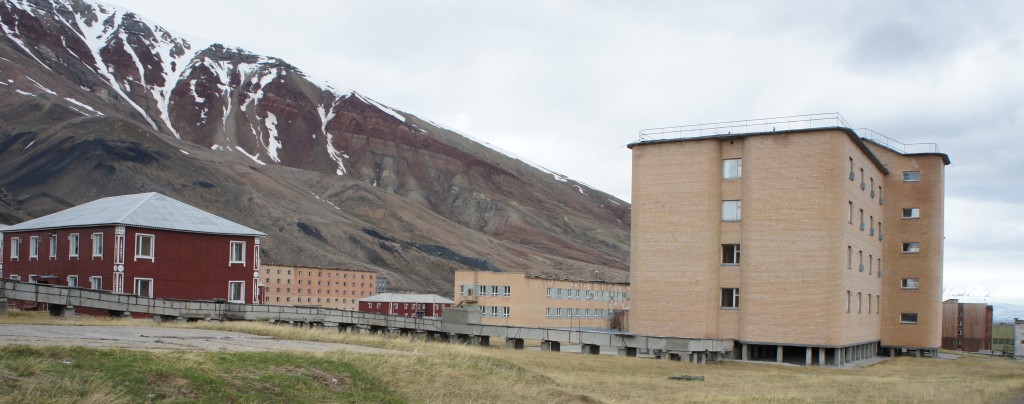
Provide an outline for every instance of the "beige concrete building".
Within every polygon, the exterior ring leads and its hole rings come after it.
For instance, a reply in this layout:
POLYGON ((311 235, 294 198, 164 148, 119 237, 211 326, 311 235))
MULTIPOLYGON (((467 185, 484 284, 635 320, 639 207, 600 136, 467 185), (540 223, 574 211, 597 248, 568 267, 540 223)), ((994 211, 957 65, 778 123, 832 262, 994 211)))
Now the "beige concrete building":
POLYGON ((731 339, 736 341, 734 355, 747 359, 837 365, 875 355, 881 349, 933 353, 940 347, 944 168, 949 158, 932 147, 922 154, 897 151, 892 140, 876 141, 864 139, 845 125, 774 131, 774 123, 763 126, 768 132, 746 132, 748 124, 735 122, 720 126, 708 137, 700 133, 706 126, 681 127, 669 133, 683 137, 661 140, 644 140, 628 145, 633 154, 631 281, 631 332, 679 337, 731 339))
POLYGON ((629 284, 617 283, 555 279, 522 273, 474 271, 456 271, 454 297, 457 304, 466 307, 479 307, 483 315, 483 323, 490 325, 515 325, 533 327, 591 329, 604 329, 621 328, 628 322, 629 284))
POLYGON ((317 306, 347 310, 358 310, 358 299, 374 295, 377 284, 377 273, 370 271, 330 268, 318 268, 272 265, 263 265, 266 291, 266 304, 287 305, 317 306))

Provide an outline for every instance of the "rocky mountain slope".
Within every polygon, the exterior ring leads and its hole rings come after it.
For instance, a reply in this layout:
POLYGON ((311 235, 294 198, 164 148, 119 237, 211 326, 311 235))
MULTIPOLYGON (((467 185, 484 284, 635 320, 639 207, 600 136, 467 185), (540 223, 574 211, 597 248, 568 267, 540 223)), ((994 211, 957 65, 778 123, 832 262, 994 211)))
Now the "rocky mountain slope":
POLYGON ((126 10, 80 0, 0 0, 0 223, 15 223, 104 196, 151 191, 160 192, 267 233, 264 262, 316 266, 340 266, 375 270, 391 281, 393 289, 450 294, 453 269, 520 271, 576 278, 624 280, 628 263, 630 205, 603 192, 506 155, 430 121, 384 105, 354 91, 342 91, 316 81, 284 61, 216 43, 181 37, 126 10))

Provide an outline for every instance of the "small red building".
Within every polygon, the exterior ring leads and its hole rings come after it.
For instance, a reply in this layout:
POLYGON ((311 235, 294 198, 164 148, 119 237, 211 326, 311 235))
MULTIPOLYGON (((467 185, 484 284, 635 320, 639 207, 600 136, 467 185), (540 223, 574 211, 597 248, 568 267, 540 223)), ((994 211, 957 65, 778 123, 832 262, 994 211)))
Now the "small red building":
POLYGON ((383 293, 358 300, 358 310, 362 312, 391 315, 410 317, 433 318, 440 317, 443 309, 454 305, 453 301, 437 295, 425 294, 405 294, 383 293))
POLYGON ((144 193, 103 198, 59 212, 0 229, 0 277, 16 280, 95 289, 148 297, 202 300, 222 299, 235 303, 261 303, 263 294, 259 287, 260 236, 265 234, 201 210, 158 193, 144 193))

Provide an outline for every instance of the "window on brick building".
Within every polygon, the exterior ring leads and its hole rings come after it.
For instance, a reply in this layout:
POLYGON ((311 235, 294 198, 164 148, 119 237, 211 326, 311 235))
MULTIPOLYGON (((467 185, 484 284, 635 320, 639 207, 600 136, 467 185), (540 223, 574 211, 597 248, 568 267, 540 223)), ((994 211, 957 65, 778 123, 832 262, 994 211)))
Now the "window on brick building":
POLYGON ((143 234, 136 234, 136 244, 135 259, 147 259, 154 260, 154 252, 155 238, 153 235, 143 234))
POLYGON ((98 290, 102 289, 102 277, 98 276, 93 276, 89 278, 90 284, 90 289, 98 290))
POLYGON ((13 260, 19 259, 20 255, 20 247, 21 241, 19 237, 12 237, 10 245, 10 258, 13 260))
POLYGON ((153 297, 153 279, 149 278, 135 278, 134 289, 136 295, 140 297, 150 298, 153 297))
POLYGON ((907 242, 902 244, 902 249, 903 253, 919 253, 920 249, 920 246, 918 242, 907 242))
POLYGON ((79 234, 75 233, 68 236, 69 242, 69 258, 77 258, 79 255, 79 234))
POLYGON ((722 220, 727 222, 740 221, 741 219, 741 201, 737 200, 728 200, 722 202, 722 220))
POLYGON ((245 264, 245 242, 241 241, 230 241, 230 255, 229 264, 245 264))
POLYGON ((918 208, 903 208, 902 211, 903 212, 902 217, 904 219, 916 219, 920 217, 920 209, 918 208))
POLYGON ((848 269, 852 269, 852 246, 848 246, 848 269))
POLYGON ((30 236, 30 244, 29 259, 38 258, 40 240, 38 236, 30 236))
POLYGON ((723 254, 722 261, 723 264, 732 265, 736 265, 740 264, 740 244, 723 244, 722 247, 723 254))
POLYGON ((722 292, 721 305, 722 308, 739 308, 739 288, 721 288, 722 292))
POLYGON ((723 159, 723 179, 736 179, 741 178, 742 163, 742 159, 723 159))
POLYGON ((848 217, 848 221, 851 225, 853 223, 854 211, 854 206, 852 200, 848 202, 849 210, 848 217))
POLYGON ((91 235, 92 245, 92 257, 103 257, 103 233, 94 233, 91 235))
POLYGON ((901 313, 900 322, 906 324, 916 324, 918 321, 918 313, 901 313))
POLYGON ((903 278, 901 282, 901 289, 919 289, 919 278, 903 278))
POLYGON ((78 276, 76 275, 69 275, 67 278, 67 285, 70 287, 78 287, 78 276))
POLYGON ((846 305, 848 315, 851 311, 852 303, 852 293, 849 289, 847 292, 847 305, 846 305))
POLYGON ((51 234, 49 240, 49 259, 57 259, 57 234, 51 234))
POLYGON ((904 171, 903 174, 903 181, 906 182, 916 182, 920 181, 920 172, 918 171, 904 171))
POLYGON ((860 292, 859 291, 857 295, 858 299, 858 314, 861 314, 862 312, 862 307, 863 303, 862 298, 862 293, 860 292))

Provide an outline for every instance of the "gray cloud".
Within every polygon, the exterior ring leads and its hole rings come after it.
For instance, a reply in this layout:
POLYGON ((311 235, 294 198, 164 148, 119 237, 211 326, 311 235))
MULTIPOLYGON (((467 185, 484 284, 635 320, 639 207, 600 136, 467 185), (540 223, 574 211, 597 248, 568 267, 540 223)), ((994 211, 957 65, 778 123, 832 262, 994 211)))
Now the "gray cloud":
MULTIPOLYGON (((869 127, 903 142, 936 142, 954 161, 947 171, 947 197, 971 202, 955 214, 989 223, 993 217, 970 211, 976 206, 1020 206, 1024 193, 1020 178, 1024 168, 1024 76, 1024 31, 1018 21, 1024 10, 1024 2, 976 1, 842 1, 690 2, 537 1, 515 2, 424 1, 401 2, 351 1, 342 2, 249 0, 244 2, 113 0, 176 31, 217 40, 285 59, 315 77, 359 91, 389 105, 453 127, 627 200, 630 192, 630 153, 625 147, 641 128, 831 111, 842 112, 853 125, 869 127)), ((971 258, 972 245, 951 235, 947 244, 949 279, 961 279, 972 271, 985 271, 986 264, 971 258)), ((1024 243, 1020 232, 987 235, 1007 256, 1024 243)), ((1010 216, 1003 220, 1021 227, 1024 217, 1010 216)))

